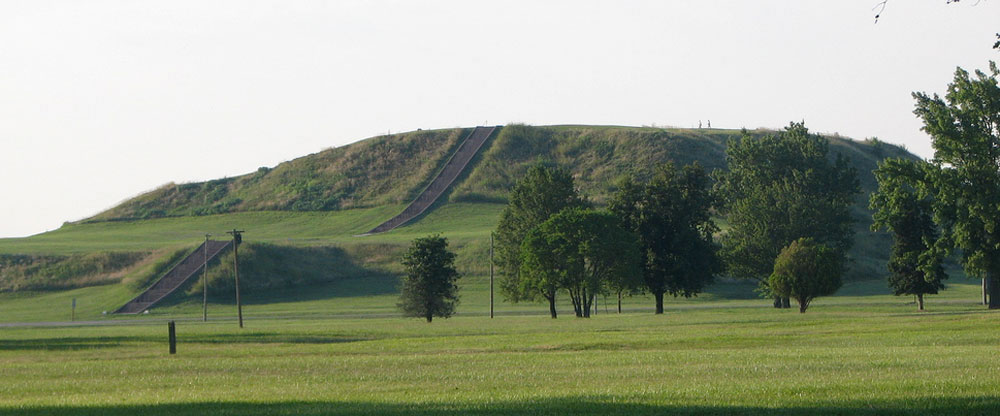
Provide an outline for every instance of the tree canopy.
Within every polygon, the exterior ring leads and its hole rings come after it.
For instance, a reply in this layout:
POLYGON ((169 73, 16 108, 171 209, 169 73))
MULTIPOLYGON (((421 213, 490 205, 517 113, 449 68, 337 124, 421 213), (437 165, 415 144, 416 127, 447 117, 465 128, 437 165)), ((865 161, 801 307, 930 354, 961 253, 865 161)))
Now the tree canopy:
POLYGON ((957 247, 961 249, 963 267, 969 275, 982 276, 990 289, 988 306, 992 309, 1000 308, 1000 218, 1000 153, 1000 88, 996 77, 1000 74, 995 63, 990 61, 990 72, 976 71, 974 76, 959 67, 943 98, 935 94, 913 93, 916 103, 915 113, 923 122, 923 130, 931 136, 934 156, 931 162, 936 169, 931 170, 924 192, 934 193, 934 220, 942 229, 942 236, 935 244, 938 250, 947 251, 957 247))
POLYGON ((933 177, 935 168, 928 163, 899 159, 887 159, 881 163, 875 173, 879 186, 878 191, 872 194, 870 207, 874 210, 872 230, 884 228, 894 233, 894 241, 888 265, 888 283, 896 295, 916 295, 919 310, 924 310, 924 294, 935 294, 944 287, 943 280, 947 278, 942 264, 945 256, 943 251, 935 247, 939 236, 938 229, 933 219, 933 199, 930 192, 932 185, 928 183, 928 178, 933 177))
POLYGON ((510 194, 508 204, 503 210, 497 227, 495 249, 496 261, 501 274, 500 284, 501 290, 507 299, 513 302, 534 300, 544 298, 549 301, 551 314, 555 318, 555 288, 524 284, 520 281, 521 259, 521 244, 529 232, 555 214, 566 208, 575 207, 583 208, 589 205, 576 193, 572 176, 567 170, 538 164, 530 168, 523 179, 517 182, 510 194))
POLYGON ((439 236, 429 236, 415 239, 405 255, 402 263, 405 267, 406 274, 402 282, 401 295, 398 306, 407 316, 422 317, 431 322, 434 316, 447 318, 453 314, 458 301, 458 288, 455 281, 460 277, 454 266, 455 254, 447 249, 447 239, 439 236))
POLYGON ((726 216, 731 228, 722 236, 722 256, 729 272, 734 277, 757 280, 763 293, 769 293, 767 283, 776 258, 782 249, 797 239, 807 237, 835 250, 843 256, 853 243, 853 232, 850 206, 860 189, 857 173, 839 153, 832 161, 828 154, 828 141, 821 136, 810 134, 803 123, 792 123, 785 130, 775 135, 756 138, 746 134, 739 140, 731 141, 727 149, 728 170, 715 172, 717 193, 722 202, 721 210, 726 216))
POLYGON ((567 208, 544 222, 529 233, 522 244, 521 283, 526 291, 538 291, 553 288, 567 290, 577 317, 589 317, 594 297, 610 286, 639 274, 639 252, 635 236, 622 226, 619 220, 611 213, 579 208, 567 208))
POLYGON ((621 218, 628 227, 639 236, 643 283, 644 289, 655 296, 657 314, 663 313, 663 294, 668 293, 675 296, 689 297, 701 292, 712 280, 714 275, 722 271, 722 263, 718 256, 718 248, 713 240, 713 234, 719 230, 711 218, 711 210, 715 203, 706 172, 697 163, 678 169, 670 162, 657 167, 653 177, 648 183, 642 184, 632 177, 628 178, 620 185, 619 190, 609 204, 609 209, 621 218))
POLYGON ((817 244, 812 238, 801 238, 794 241, 781 251, 774 264, 773 272, 769 279, 769 287, 776 295, 795 299, 799 305, 799 313, 804 313, 814 298, 834 294, 842 285, 841 276, 843 272, 843 257, 838 251, 822 244, 817 244))

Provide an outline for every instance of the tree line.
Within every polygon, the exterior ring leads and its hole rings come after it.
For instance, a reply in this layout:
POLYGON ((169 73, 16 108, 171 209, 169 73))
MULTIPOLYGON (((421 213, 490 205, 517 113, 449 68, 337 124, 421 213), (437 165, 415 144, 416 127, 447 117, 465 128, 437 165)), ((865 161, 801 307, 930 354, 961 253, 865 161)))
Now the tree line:
POLYGON ((914 112, 923 122, 922 130, 931 136, 934 157, 925 161, 889 159, 881 163, 875 172, 880 188, 871 198, 871 207, 875 210, 873 227, 889 229, 896 235, 889 267, 891 274, 890 281, 897 294, 917 295, 922 309, 924 294, 933 294, 943 287, 942 280, 947 278, 941 263, 957 250, 964 270, 970 276, 982 278, 983 302, 991 309, 1000 309, 1000 90, 997 79, 1000 73, 995 62, 990 62, 989 72, 975 71, 974 76, 962 68, 957 69, 944 97, 922 93, 913 93, 916 104, 914 112))
MULTIPOLYGON (((503 277, 502 290, 510 301, 548 300, 551 317, 557 317, 555 297, 562 291, 569 295, 577 316, 587 317, 594 297, 600 294, 617 294, 620 308, 622 295, 643 292, 653 295, 656 314, 663 313, 663 295, 694 297, 719 275, 756 281, 759 293, 773 298, 776 308, 788 308, 793 298, 803 313, 814 298, 832 294, 840 288, 854 238, 851 205, 861 191, 857 172, 842 155, 830 155, 828 140, 793 122, 784 130, 762 138, 747 134, 729 143, 726 152, 727 169, 708 173, 696 163, 680 167, 668 163, 657 166, 650 178, 625 177, 604 210, 597 210, 575 191, 571 174, 561 167, 537 165, 515 187, 497 228, 498 260, 503 277), (729 228, 721 231, 711 217, 721 216, 729 228)), ((957 250, 967 274, 983 278, 983 299, 991 309, 1000 308, 1000 92, 997 66, 991 61, 989 74, 978 70, 974 77, 959 67, 945 97, 914 92, 917 114, 931 138, 936 155, 929 161, 885 159, 874 173, 879 187, 870 197, 874 230, 885 229, 894 235, 888 267, 888 285, 896 295, 914 295, 919 309, 924 310, 924 296, 944 289, 944 261, 957 250)))
POLYGON ((728 170, 709 173, 696 163, 679 167, 669 162, 658 166, 647 180, 632 174, 620 182, 606 209, 597 209, 575 191, 570 171, 556 166, 536 165, 516 184, 496 229, 497 260, 502 276, 501 289, 512 302, 547 300, 551 317, 557 317, 556 298, 561 292, 569 296, 576 316, 587 317, 594 298, 600 294, 616 294, 621 305, 621 296, 642 292, 653 295, 656 314, 662 314, 664 295, 689 297, 697 295, 720 274, 758 281, 759 290, 776 298, 777 307, 787 307, 789 298, 797 299, 803 311, 813 297, 829 294, 838 287, 846 252, 853 240, 849 207, 859 189, 856 172, 839 156, 831 162, 825 138, 809 133, 802 123, 794 123, 774 136, 759 138, 746 134, 727 148, 728 170), (803 282, 783 277, 803 274, 791 269, 779 274, 774 262, 783 249, 800 251, 796 258, 814 256, 836 271, 821 286, 812 284, 820 276, 810 273, 803 282), (724 215, 729 228, 722 234, 712 215, 724 215), (816 253, 799 249, 816 246, 816 253))
MULTIPOLYGON (((689 297, 697 295, 720 274, 756 282, 760 294, 774 299, 775 308, 789 308, 793 298, 803 313, 814 299, 838 291, 854 238, 851 204, 861 191, 857 173, 840 154, 830 156, 828 140, 793 122, 783 130, 762 138, 748 134, 727 144, 727 169, 708 173, 697 163, 680 167, 668 162, 655 167, 651 177, 626 176, 604 209, 599 209, 577 192, 571 173, 565 168, 540 163, 530 168, 511 193, 496 229, 496 259, 501 273, 500 290, 510 302, 547 301, 552 319, 558 317, 556 296, 569 296, 576 317, 588 317, 597 295, 616 294, 620 313, 622 295, 650 293, 655 301, 655 313, 662 314, 664 295, 689 297), (712 216, 722 217, 727 228, 722 231, 712 216)), ((917 114, 931 138, 935 154, 931 160, 885 159, 874 173, 879 187, 870 197, 874 228, 892 231, 894 240, 888 265, 888 284, 896 295, 913 295, 922 311, 924 295, 944 289, 944 261, 958 249, 967 274, 983 278, 983 298, 992 310, 1000 307, 1000 92, 997 66, 991 61, 989 74, 977 70, 974 77, 959 67, 945 97, 914 92, 917 114)), ((427 246, 448 254, 443 237, 416 240, 404 263, 409 270, 400 307, 413 316, 450 316, 457 301, 453 255, 430 252, 427 246), (436 269, 445 278, 442 284, 418 283, 436 269), (434 259, 442 264, 429 268, 420 260, 434 259), (441 299, 433 300, 412 293, 430 294, 441 299)))

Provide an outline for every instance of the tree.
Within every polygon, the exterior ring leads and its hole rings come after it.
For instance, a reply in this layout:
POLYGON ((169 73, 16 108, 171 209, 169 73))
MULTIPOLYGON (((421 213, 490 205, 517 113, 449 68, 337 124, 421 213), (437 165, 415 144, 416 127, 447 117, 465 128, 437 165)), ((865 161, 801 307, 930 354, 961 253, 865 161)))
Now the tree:
POLYGON ((553 286, 543 286, 523 284, 520 279, 521 261, 521 244, 529 232, 552 216, 565 208, 574 207, 586 207, 587 203, 576 192, 572 177, 568 171, 539 164, 530 168, 523 179, 516 184, 510 195, 508 204, 503 210, 497 227, 495 247, 496 261, 501 274, 500 287, 506 298, 512 302, 531 301, 541 298, 548 300, 551 317, 556 318, 555 299, 557 288, 553 286))
POLYGON ((944 287, 943 281, 947 276, 942 265, 945 252, 935 248, 938 238, 938 231, 933 219, 933 200, 927 190, 932 189, 926 180, 933 172, 934 167, 925 162, 917 162, 901 159, 888 159, 880 163, 874 174, 879 184, 878 192, 872 193, 870 207, 874 212, 872 230, 884 228, 894 233, 894 242, 888 265, 889 272, 888 283, 896 296, 905 294, 917 296, 918 310, 924 310, 924 294, 935 294, 944 287))
POLYGON ((974 77, 959 67, 943 99, 936 94, 913 93, 916 103, 915 113, 924 123, 923 130, 931 136, 934 155, 931 161, 934 167, 927 182, 931 184, 934 198, 934 220, 942 230, 942 237, 936 241, 936 249, 946 251, 961 248, 963 266, 969 275, 984 277, 984 289, 988 288, 988 304, 990 309, 1000 309, 1000 215, 1000 152, 1000 88, 996 77, 1000 74, 995 63, 990 61, 990 74, 977 70, 974 77))
POLYGON ((629 275, 639 275, 639 252, 635 236, 622 226, 617 217, 610 213, 578 208, 567 208, 544 222, 529 233, 522 244, 521 283, 528 290, 543 288, 565 289, 570 297, 577 317, 589 317, 594 297, 613 282, 627 281, 629 275))
MULTIPOLYGON (((634 266, 637 268, 629 272, 615 273, 610 276, 604 283, 605 289, 604 293, 614 294, 617 298, 617 313, 622 314, 622 300, 624 295, 633 295, 641 293, 643 284, 642 256, 641 249, 638 243, 638 236, 632 232, 632 243, 636 245, 630 255, 634 255, 634 266)), ((620 224, 623 228, 625 224, 620 224)), ((626 227, 622 229, 628 230, 626 227)))
POLYGON ((447 318, 453 314, 458 301, 456 280, 460 277, 454 266, 455 254, 447 249, 448 244, 447 239, 436 235, 415 239, 402 261, 407 273, 402 282, 402 292, 398 306, 406 316, 423 317, 430 323, 434 316, 447 318))
MULTIPOLYGON (((743 138, 729 142, 726 153, 728 171, 715 171, 716 190, 721 201, 721 212, 727 216, 730 228, 721 238, 722 248, 721 253, 731 276, 757 281, 762 294, 774 296, 768 285, 768 276, 772 273, 775 260, 782 249, 799 238, 808 237, 844 255, 854 242, 850 205, 861 190, 856 172, 839 153, 832 162, 828 157, 828 139, 809 133, 803 123, 792 123, 784 131, 766 137, 754 137, 744 132, 743 138)), ((775 307, 789 307, 788 299, 775 296, 775 307)))
POLYGON ((713 240, 713 234, 719 230, 712 220, 710 211, 715 202, 709 183, 709 177, 697 163, 678 169, 670 162, 657 167, 652 179, 646 184, 639 184, 635 178, 626 178, 609 204, 609 209, 621 218, 628 227, 639 236, 644 290, 654 295, 656 305, 655 314, 663 314, 663 297, 666 292, 674 296, 691 297, 702 291, 704 287, 712 281, 714 275, 722 271, 722 264, 718 256, 718 248, 713 240))
POLYGON ((794 241, 781 251, 774 264, 773 272, 769 278, 769 287, 777 295, 795 299, 799 305, 799 312, 804 313, 810 304, 816 297, 830 295, 842 286, 841 277, 843 270, 844 257, 838 251, 822 244, 817 244, 812 238, 801 238, 794 241))

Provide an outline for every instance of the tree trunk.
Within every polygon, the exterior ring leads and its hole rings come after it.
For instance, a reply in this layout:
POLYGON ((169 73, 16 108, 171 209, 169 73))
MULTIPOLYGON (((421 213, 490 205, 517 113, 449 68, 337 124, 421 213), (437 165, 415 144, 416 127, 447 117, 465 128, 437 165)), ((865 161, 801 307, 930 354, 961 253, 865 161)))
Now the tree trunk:
POLYGON ((556 319, 557 317, 556 305, 555 300, 555 296, 550 296, 552 297, 546 297, 549 302, 549 306, 550 314, 552 319, 556 319))
POLYGON ((567 288, 566 290, 568 295, 569 295, 574 312, 575 316, 580 317, 581 314, 578 297, 574 290, 567 288))
POLYGON ((618 299, 617 310, 618 314, 621 314, 622 312, 622 294, 620 290, 618 293, 618 299))
POLYGON ((982 280, 982 304, 984 305, 988 305, 989 281, 990 280, 984 277, 982 280))
POLYGON ((790 304, 790 300, 788 297, 784 297, 783 299, 782 297, 782 308, 787 309, 791 307, 790 304))
POLYGON ((924 308, 924 301, 923 294, 917 294, 917 298, 918 310, 923 312, 924 308))
MULTIPOLYGON (((799 313, 806 313, 806 309, 809 308, 809 304, 812 300, 812 299, 804 297, 800 298, 795 298, 795 301, 799 303, 799 313)), ((787 299, 789 298, 784 298, 787 299)))
POLYGON ((773 307, 778 309, 782 308, 782 301, 781 297, 774 297, 773 302, 773 307))
POLYGON ((655 314, 663 314, 663 293, 656 293, 654 294, 655 298, 656 306, 655 314))
POLYGON ((997 276, 992 273, 987 273, 987 277, 989 280, 987 284, 988 292, 988 309, 1000 309, 1000 282, 997 277, 997 276))
POLYGON ((427 314, 426 316, 426 320, 428 323, 432 322, 432 314, 427 314))
POLYGON ((580 300, 582 313, 582 317, 586 318, 590 318, 590 306, 589 298, 587 293, 586 288, 582 288, 580 296, 580 300))
POLYGON ((574 308, 575 316, 579 318, 583 316, 582 304, 582 300, 580 297, 579 293, 571 293, 571 301, 574 308))

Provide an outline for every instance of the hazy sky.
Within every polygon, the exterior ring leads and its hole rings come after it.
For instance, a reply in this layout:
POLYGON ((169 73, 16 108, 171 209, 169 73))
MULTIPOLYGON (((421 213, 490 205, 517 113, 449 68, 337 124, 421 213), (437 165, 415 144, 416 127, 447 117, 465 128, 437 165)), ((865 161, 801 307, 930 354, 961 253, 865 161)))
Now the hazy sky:
POLYGON ((946 4, 944 0, 891 0, 877 25, 873 21, 875 0, 693 1, 244 1, 0 1, 0 236, 21 236, 42 232, 96 213, 130 197, 172 181, 179 183, 231 176, 386 132, 516 122, 532 124, 595 124, 696 126, 699 120, 711 120, 713 127, 781 127, 801 119, 814 131, 900 143, 925 158, 931 155, 929 143, 913 113, 912 91, 943 92, 957 66, 975 70, 1000 57, 991 46, 1000 27, 1000 0, 946 4))

